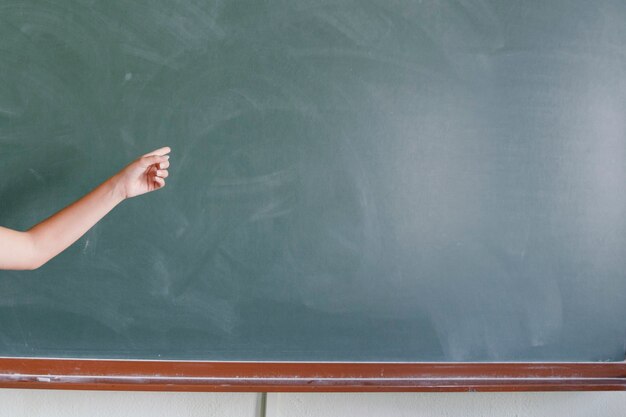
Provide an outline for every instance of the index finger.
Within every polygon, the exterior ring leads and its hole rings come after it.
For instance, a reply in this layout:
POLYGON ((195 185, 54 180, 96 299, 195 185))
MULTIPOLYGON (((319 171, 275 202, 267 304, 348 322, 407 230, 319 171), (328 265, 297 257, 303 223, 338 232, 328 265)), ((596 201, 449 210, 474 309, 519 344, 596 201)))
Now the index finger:
POLYGON ((171 151, 170 147, 166 146, 161 148, 160 148, 148 153, 142 156, 154 156, 152 155, 161 156, 166 155, 171 152, 171 151))

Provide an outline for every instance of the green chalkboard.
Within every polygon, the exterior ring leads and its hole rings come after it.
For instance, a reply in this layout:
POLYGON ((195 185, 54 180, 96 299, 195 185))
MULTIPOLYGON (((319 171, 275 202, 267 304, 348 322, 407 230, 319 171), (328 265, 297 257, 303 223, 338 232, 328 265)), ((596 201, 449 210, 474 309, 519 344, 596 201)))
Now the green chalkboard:
POLYGON ((93 188, 138 155, 167 144, 173 148, 171 175, 166 189, 125 202, 64 253, 36 271, 0 271, 0 356, 268 361, 623 361, 626 333, 626 2, 619 0, 170 0, 56 0, 0 0, 0 225, 25 230, 93 188))

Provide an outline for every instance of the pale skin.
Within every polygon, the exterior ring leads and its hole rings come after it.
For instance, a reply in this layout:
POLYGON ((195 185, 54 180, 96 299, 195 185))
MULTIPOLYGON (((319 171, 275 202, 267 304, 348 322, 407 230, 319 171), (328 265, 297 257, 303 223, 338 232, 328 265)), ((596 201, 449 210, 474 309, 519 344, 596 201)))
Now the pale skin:
POLYGON ((94 225, 117 205, 126 199, 163 188, 168 175, 170 147, 163 147, 140 157, 86 195, 25 232, 0 227, 0 269, 13 270, 32 270, 38 268, 60 253, 81 237, 94 225))

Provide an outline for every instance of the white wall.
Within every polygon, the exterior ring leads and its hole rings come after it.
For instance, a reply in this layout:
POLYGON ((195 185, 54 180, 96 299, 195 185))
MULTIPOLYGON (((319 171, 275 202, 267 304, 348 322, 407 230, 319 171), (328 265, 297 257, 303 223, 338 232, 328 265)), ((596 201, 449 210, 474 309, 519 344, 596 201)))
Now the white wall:
MULTIPOLYGON (((626 417, 626 393, 616 392, 560 392, 556 393, 446 393, 374 394, 269 394, 267 398, 267 417, 328 417, 337 416, 450 417, 454 416, 477 417, 546 417, 550 416, 585 417, 626 417)), ((213 416, 220 417, 259 417, 260 396, 256 394, 112 392, 79 391, 17 390, 0 390, 0 416, 21 417, 72 417, 76 416, 107 417, 213 416)))

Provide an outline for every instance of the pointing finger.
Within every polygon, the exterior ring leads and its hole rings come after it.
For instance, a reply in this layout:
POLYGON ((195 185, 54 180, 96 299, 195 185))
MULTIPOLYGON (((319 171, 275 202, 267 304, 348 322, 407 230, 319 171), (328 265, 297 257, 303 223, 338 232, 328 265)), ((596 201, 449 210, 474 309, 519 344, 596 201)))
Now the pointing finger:
POLYGON ((148 153, 142 156, 144 156, 144 157, 156 155, 162 156, 167 154, 171 152, 171 148, 167 146, 160 148, 148 153))

